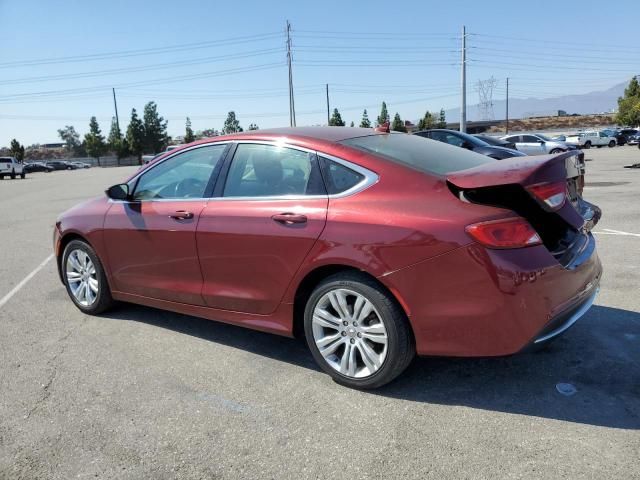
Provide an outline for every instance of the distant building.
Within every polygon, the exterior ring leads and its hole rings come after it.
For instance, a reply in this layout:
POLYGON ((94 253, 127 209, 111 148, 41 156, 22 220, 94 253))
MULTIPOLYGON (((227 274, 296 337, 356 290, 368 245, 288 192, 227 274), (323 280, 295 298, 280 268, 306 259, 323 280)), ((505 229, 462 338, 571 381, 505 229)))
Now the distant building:
POLYGON ((559 117, 563 117, 567 116, 567 112, 563 110, 558 110, 557 112, 557 116, 559 117))

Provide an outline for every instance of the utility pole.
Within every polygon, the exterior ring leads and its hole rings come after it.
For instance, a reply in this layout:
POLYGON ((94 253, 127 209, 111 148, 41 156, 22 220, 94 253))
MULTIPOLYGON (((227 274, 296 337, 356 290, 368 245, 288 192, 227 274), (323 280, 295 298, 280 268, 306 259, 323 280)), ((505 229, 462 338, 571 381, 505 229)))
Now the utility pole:
POLYGON ((330 110, 329 95, 329 91, 328 84, 326 84, 326 95, 327 113, 327 125, 329 125, 330 119, 330 110))
POLYGON ((509 79, 507 76, 506 81, 506 129, 505 133, 508 134, 509 130, 509 79))
POLYGON ((118 113, 117 106, 116 96, 115 92, 115 88, 113 88, 112 87, 115 112, 116 121, 118 132, 119 137, 121 138, 122 136, 120 128, 118 113))
POLYGON ((290 32, 292 27, 287 19, 286 27, 287 41, 287 60, 288 64, 289 86, 289 94, 290 122, 290 126, 294 127, 296 126, 295 111, 293 88, 292 65, 291 40, 290 32))
POLYGON ((462 28, 462 49, 461 72, 461 103, 460 124, 459 128, 460 132, 466 132, 466 28, 464 25, 462 28))

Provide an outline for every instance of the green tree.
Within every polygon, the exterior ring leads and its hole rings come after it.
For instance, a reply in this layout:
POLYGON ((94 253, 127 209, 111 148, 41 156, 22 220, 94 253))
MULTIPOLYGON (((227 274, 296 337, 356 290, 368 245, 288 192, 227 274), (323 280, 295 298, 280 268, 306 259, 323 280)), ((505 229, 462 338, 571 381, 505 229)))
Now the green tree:
POLYGON ((623 125, 636 126, 640 125, 640 85, 637 77, 633 77, 625 90, 623 97, 619 97, 618 102, 618 112, 616 116, 616 120, 618 124, 623 125))
POLYGON ((377 118, 377 124, 379 125, 383 125, 391 120, 388 112, 386 103, 383 100, 380 114, 377 118))
POLYGON ((445 111, 442 107, 439 114, 439 116, 438 121, 436 125, 436 128, 446 128, 447 125, 445 111))
POLYGON ((418 130, 424 130, 434 128, 435 122, 432 114, 428 111, 427 110, 424 116, 424 117, 420 119, 417 126, 418 130))
POLYGON ((391 125, 391 129, 392 131, 405 132, 406 134, 407 130, 406 127, 399 114, 400 113, 395 113, 392 124, 391 125))
POLYGON ((100 156, 103 155, 107 147, 104 136, 101 133, 99 125, 95 116, 91 116, 89 127, 89 133, 85 134, 84 141, 85 147, 88 155, 96 159, 100 166, 100 156))
POLYGON ((58 133, 61 139, 65 142, 67 150, 70 154, 77 153, 81 148, 80 135, 76 132, 74 127, 66 125, 63 129, 59 129, 58 133))
POLYGON ((345 122, 343 121, 341 116, 337 108, 334 108, 333 113, 329 121, 329 126, 345 126, 345 122))
POLYGON ((190 143, 194 141, 195 139, 195 135, 192 129, 191 122, 189 117, 186 118, 185 132, 184 143, 190 143))
POLYGON ((372 126, 368 116, 367 110, 365 109, 364 109, 360 125, 361 128, 371 128, 372 126))
POLYGON ((109 134, 107 138, 107 143, 109 147, 112 151, 116 152, 122 140, 122 136, 115 117, 112 117, 111 125, 109 134))
POLYGON ((126 140, 128 144, 129 151, 138 158, 138 160, 141 164, 141 158, 144 150, 145 138, 145 131, 143 122, 138 116, 135 108, 132 109, 131 118, 127 130, 126 140))
POLYGON ((259 130, 259 128, 257 124, 253 123, 251 123, 248 128, 248 130, 252 131, 253 130, 259 130))
POLYGON ((234 133, 243 132, 243 128, 241 127, 234 111, 229 111, 227 118, 224 123, 222 131, 222 134, 230 134, 234 133))
POLYGON ((145 105, 143 114, 144 126, 144 143, 143 150, 149 153, 158 153, 164 149, 165 149, 168 143, 167 130, 167 122, 158 114, 156 102, 151 101, 145 105))
POLYGON ((21 162, 24 160, 25 152, 25 147, 18 142, 16 138, 11 141, 10 148, 10 155, 14 157, 17 161, 21 162))

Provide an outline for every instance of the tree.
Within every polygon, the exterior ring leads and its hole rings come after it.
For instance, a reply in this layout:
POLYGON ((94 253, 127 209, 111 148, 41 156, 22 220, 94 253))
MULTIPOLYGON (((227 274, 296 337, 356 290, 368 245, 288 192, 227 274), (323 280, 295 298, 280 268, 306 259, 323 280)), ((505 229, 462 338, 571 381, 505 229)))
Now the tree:
POLYGON ((438 121, 436 125, 436 128, 446 128, 447 125, 445 111, 442 107, 439 114, 439 116, 438 121))
POLYGON ((224 123, 222 131, 222 134, 229 134, 241 132, 243 131, 242 127, 241 127, 234 111, 229 111, 227 118, 224 123))
POLYGON ((191 122, 188 116, 186 119, 185 132, 184 143, 190 143, 194 141, 195 139, 195 135, 192 129, 191 122))
POLYGON ((145 138, 145 131, 143 122, 138 116, 135 108, 132 109, 130 122, 127 129, 126 141, 128 142, 129 151, 137 157, 139 162, 141 162, 141 158, 144 150, 145 138))
POLYGON ((85 147, 89 156, 95 158, 100 166, 100 157, 105 152, 106 148, 105 138, 101 133, 96 117, 92 116, 90 120, 89 129, 89 133, 86 134, 84 138, 85 147))
POLYGON ((70 154, 77 153, 81 146, 80 135, 76 132, 74 127, 66 125, 63 129, 59 129, 58 133, 61 139, 65 142, 67 150, 70 154))
POLYGON ((640 125, 640 85, 637 76, 632 78, 628 86, 625 90, 623 97, 619 97, 618 102, 618 112, 616 118, 617 123, 621 125, 637 126, 640 125))
POLYGON ((259 130, 259 128, 257 124, 253 123, 252 122, 249 126, 248 130, 252 131, 253 130, 259 130))
POLYGON ((371 123, 368 117, 368 114, 366 109, 364 109, 360 125, 361 128, 371 128, 371 123))
POLYGON ((334 108, 333 113, 329 121, 329 126, 345 126, 345 122, 343 121, 341 116, 337 108, 334 108))
POLYGON ((406 127, 399 114, 400 113, 396 113, 394 117, 393 121, 391 125, 391 129, 392 131, 405 132, 406 134, 407 130, 406 127))
POLYGON ((159 116, 156 103, 152 101, 145 105, 143 114, 144 126, 144 137, 143 150, 150 153, 158 153, 164 149, 168 145, 167 128, 167 123, 163 117, 159 116))
POLYGON ((122 136, 115 117, 112 117, 111 125, 109 134, 107 138, 107 143, 109 147, 112 151, 116 152, 122 141, 122 136))
POLYGON ((22 162, 24 158, 25 152, 25 147, 19 143, 16 139, 11 140, 10 149, 10 155, 14 157, 17 161, 22 162))
POLYGON ((424 117, 419 120, 418 125, 418 130, 424 130, 434 128, 435 122, 432 114, 428 111, 427 110, 424 116, 424 117))
POLYGON ((383 125, 391 120, 388 112, 386 103, 383 100, 380 114, 377 118, 377 124, 379 125, 383 125))

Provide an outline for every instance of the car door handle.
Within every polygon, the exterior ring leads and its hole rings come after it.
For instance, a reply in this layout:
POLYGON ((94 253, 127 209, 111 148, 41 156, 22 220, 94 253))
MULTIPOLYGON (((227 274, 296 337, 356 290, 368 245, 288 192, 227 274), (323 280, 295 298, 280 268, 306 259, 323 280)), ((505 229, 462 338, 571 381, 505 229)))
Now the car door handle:
POLYGON ((307 223, 307 218, 305 215, 290 213, 283 213, 281 214, 277 214, 270 217, 275 221, 287 225, 307 223))
POLYGON ((191 212, 183 210, 179 210, 174 213, 170 215, 169 216, 169 217, 177 220, 181 220, 192 219, 195 215, 191 212))

